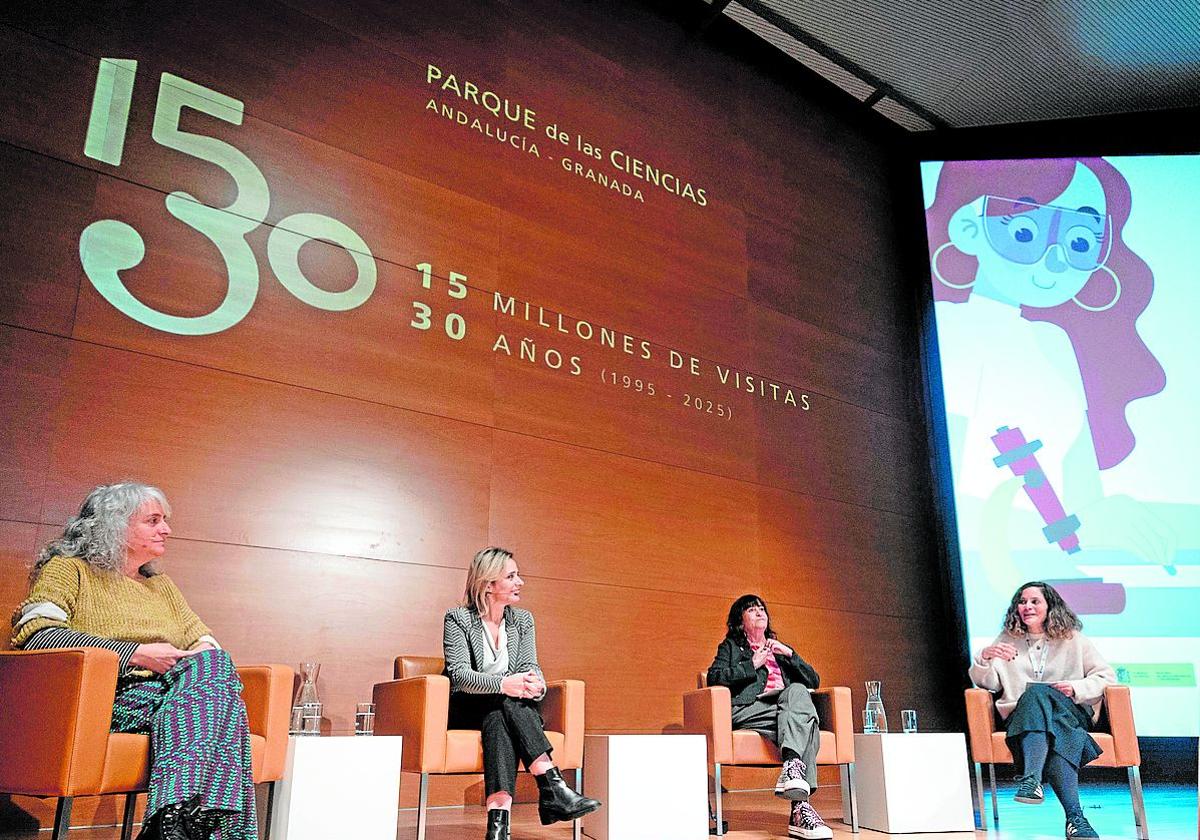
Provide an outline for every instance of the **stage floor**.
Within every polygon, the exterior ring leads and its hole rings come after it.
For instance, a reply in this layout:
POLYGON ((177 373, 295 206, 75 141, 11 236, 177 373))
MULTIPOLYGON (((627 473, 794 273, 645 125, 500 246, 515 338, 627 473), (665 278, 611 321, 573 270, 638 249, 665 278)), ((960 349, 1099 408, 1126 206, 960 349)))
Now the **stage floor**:
MULTIPOLYGON (((1040 806, 1022 805, 1011 800, 1014 789, 1012 783, 1000 786, 1000 826, 995 828, 990 819, 990 798, 988 802, 988 829, 973 832, 977 840, 1056 840, 1063 837, 1064 826, 1059 807, 1048 790, 1046 803, 1040 806)), ((767 791, 726 793, 723 804, 730 827, 727 840, 764 840, 787 837, 786 825, 787 805, 767 791)), ((1146 784, 1145 792, 1151 840, 1194 840, 1197 836, 1197 791, 1195 786, 1146 784)), ((1128 789, 1114 784, 1086 783, 1082 790, 1085 813, 1103 838, 1136 838, 1128 789)), ((432 808, 426 840, 474 840, 483 836, 484 816, 482 808, 432 808)), ((513 840, 569 840, 570 825, 540 826, 534 805, 518 805, 514 810, 513 840)), ((829 823, 837 840, 849 840, 856 836, 840 822, 841 804, 836 789, 821 789, 814 798, 814 804, 829 823)), ((118 833, 115 827, 71 830, 71 840, 117 840, 118 833)), ((415 811, 402 809, 397 840, 415 839, 415 811)), ((961 840, 971 836, 964 833, 893 835, 911 840, 961 840)), ((37 840, 48 836, 48 830, 39 832, 0 833, 0 840, 37 840)), ((892 836, 864 829, 856 838, 863 840, 892 836)), ((356 840, 349 837, 329 840, 356 840)))

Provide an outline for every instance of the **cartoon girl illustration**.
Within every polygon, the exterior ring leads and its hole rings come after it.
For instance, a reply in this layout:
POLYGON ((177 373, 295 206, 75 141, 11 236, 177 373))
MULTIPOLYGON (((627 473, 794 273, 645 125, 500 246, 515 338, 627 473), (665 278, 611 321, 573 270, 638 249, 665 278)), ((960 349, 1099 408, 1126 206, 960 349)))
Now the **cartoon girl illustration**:
MULTIPOLYGON (((1175 550, 1171 529, 1137 500, 1123 495, 1105 495, 1100 474, 1128 457, 1137 444, 1125 412, 1131 402, 1160 392, 1165 387, 1165 372, 1139 335, 1136 322, 1151 298, 1155 281, 1149 267, 1121 238, 1131 210, 1131 189, 1120 172, 1100 157, 1028 161, 946 162, 940 171, 934 201, 927 213, 935 303, 953 469, 964 549, 981 548, 980 526, 989 501, 1002 492, 1020 510, 1012 473, 1001 468, 994 436, 1003 427, 1019 428, 1034 446, 1041 475, 1077 522, 1082 548, 1124 548, 1146 562, 1168 565, 1175 550)), ((1039 532, 1046 521, 1026 516, 1030 537, 1024 549, 1047 545, 1039 532)))

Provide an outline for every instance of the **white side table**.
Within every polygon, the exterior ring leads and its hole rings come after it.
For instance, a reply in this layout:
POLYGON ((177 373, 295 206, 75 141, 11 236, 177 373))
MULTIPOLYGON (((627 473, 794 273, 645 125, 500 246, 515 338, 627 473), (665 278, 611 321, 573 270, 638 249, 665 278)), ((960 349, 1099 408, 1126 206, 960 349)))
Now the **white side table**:
POLYGON ((582 819, 582 832, 594 840, 708 840, 708 786, 706 741, 703 735, 640 735, 586 735, 584 746, 584 794, 603 801, 603 807, 582 819))
MULTIPOLYGON (((857 797, 861 827, 889 833, 975 831, 965 738, 962 733, 887 733, 883 734, 855 734, 855 764, 857 780, 857 797)), ((848 801, 846 792, 843 788, 843 801, 848 801)))
POLYGON ((275 788, 270 840, 326 840, 343 837, 359 840, 396 840, 402 753, 402 737, 336 736, 332 737, 290 736, 285 774, 275 788))

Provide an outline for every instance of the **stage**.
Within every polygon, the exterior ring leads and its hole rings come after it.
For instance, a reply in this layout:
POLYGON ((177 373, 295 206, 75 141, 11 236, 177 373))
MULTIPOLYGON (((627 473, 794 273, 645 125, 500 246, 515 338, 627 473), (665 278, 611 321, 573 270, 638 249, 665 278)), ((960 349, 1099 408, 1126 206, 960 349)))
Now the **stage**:
MULTIPOLYGON (((1037 840, 1063 837, 1063 819, 1051 792, 1042 806, 1021 805, 1012 801, 1013 784, 1000 784, 1000 827, 995 827, 989 819, 986 830, 975 830, 974 838, 993 840, 1037 840)), ((1197 791, 1195 786, 1147 783, 1144 789, 1151 840, 1190 840, 1197 837, 1197 791)), ((763 840, 786 837, 786 804, 767 791, 726 792, 724 809, 730 825, 727 840, 763 840)), ((1081 791, 1086 815, 1103 838, 1136 838, 1128 790, 1118 784, 1084 784, 1081 791)), ((484 827, 483 808, 431 808, 427 840, 468 840, 482 836, 484 827)), ((513 840, 568 840, 571 834, 569 825, 540 826, 535 805, 527 804, 514 808, 513 840)), ((849 840, 856 836, 841 821, 840 801, 835 788, 819 790, 813 803, 828 821, 837 840, 849 840)), ((119 833, 115 826, 72 829, 71 840, 116 840, 119 833)), ((415 810, 401 809, 397 840, 411 840, 415 835, 415 810)), ((0 833, 0 840, 32 840, 50 835, 48 830, 0 833)), ((895 835, 912 840, 963 838, 971 836, 964 833, 895 835)), ((865 829, 857 836, 861 840, 891 836, 865 829)), ((329 840, 354 840, 340 837, 329 840)))

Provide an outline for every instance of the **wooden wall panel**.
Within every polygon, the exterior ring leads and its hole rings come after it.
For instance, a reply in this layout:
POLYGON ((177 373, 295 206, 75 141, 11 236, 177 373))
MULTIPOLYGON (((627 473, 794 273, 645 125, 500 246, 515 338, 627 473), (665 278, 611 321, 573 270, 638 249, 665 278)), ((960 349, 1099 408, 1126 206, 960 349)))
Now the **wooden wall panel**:
MULTIPOLYGON (((795 227, 780 227, 772 220, 756 219, 747 229, 747 245, 750 295, 756 300, 789 316, 847 336, 855 341, 904 358, 906 312, 912 303, 900 289, 884 289, 884 280, 895 268, 885 263, 873 263, 866 259, 856 244, 863 233, 858 231, 826 232, 798 222, 795 227)), ((840 208, 839 202, 822 209, 820 213, 837 215, 840 208)))
POLYGON ((758 405, 756 436, 759 444, 758 481, 763 484, 899 513, 915 513, 921 509, 926 484, 920 480, 921 465, 906 457, 913 452, 915 432, 909 423, 847 403, 818 397, 812 400, 813 409, 806 412, 782 412, 771 406, 758 405))
POLYGON ((69 167, 53 160, 23 152, 0 142, 0 182, 9 185, 5 198, 7 211, 0 216, 0 242, 21 244, 5 256, 4 281, 0 286, 0 323, 68 336, 73 326, 77 294, 78 232, 90 222, 89 214, 94 197, 96 176, 86 170, 69 167))
POLYGON ((50 335, 0 326, 0 370, 3 374, 0 404, 0 511, 0 520, 40 522, 50 466, 53 422, 63 393, 63 378, 69 350, 68 342, 50 335))
POLYGON ((759 545, 762 573, 762 595, 769 603, 779 601, 855 614, 916 618, 928 614, 930 594, 940 587, 933 566, 914 563, 912 558, 921 556, 925 540, 921 520, 867 507, 762 486, 758 490, 759 545))
MULTIPOLYGON (((742 479, 752 479, 755 472, 754 416, 749 401, 731 398, 733 415, 725 418, 700 413, 683 403, 707 395, 720 399, 711 385, 697 390, 689 373, 638 366, 632 356, 611 352, 590 362, 579 376, 516 359, 517 345, 514 339, 513 358, 498 358, 496 376, 496 427, 526 433, 566 443, 742 479), (636 379, 655 385, 653 397, 646 386, 640 394, 636 389, 636 379), (616 371, 618 384, 600 380, 616 371), (633 388, 624 387, 625 375, 635 381, 633 388)), ((508 336, 530 336, 546 348, 542 334, 512 331, 508 336)))
POLYGON ((263 546, 463 568, 476 547, 486 540, 492 431, 480 427, 130 353, 76 342, 63 374, 62 408, 56 421, 44 516, 49 523, 64 522, 90 487, 109 478, 132 475, 156 478, 174 501, 176 536, 225 544, 263 546))
MULTIPOLYGON (((517 550, 548 676, 586 679, 591 731, 673 732, 681 717, 680 695, 711 660, 731 599, 750 590, 767 597, 775 624, 832 685, 884 679, 889 708, 917 707, 927 728, 952 725, 958 708, 937 628, 925 458, 910 357, 914 320, 896 230, 894 138, 881 122, 835 108, 736 39, 688 31, 652 1, 564 4, 550 0, 457 0, 442 4, 309 0, 184 0, 169 7, 103 2, 77 7, 18 0, 0 9, 0 171, 8 188, 0 216, 0 242, 8 256, 0 290, 0 614, 23 598, 29 558, 59 529, 92 484, 132 476, 164 486, 175 508, 167 569, 240 662, 320 660, 330 730, 349 732, 351 709, 402 653, 438 654, 442 611, 460 599, 466 563, 480 546, 499 542, 517 550), (270 208, 247 239, 259 270, 256 302, 240 324, 209 336, 177 336, 139 324, 106 302, 82 271, 79 235, 95 219, 119 219, 139 230, 148 254, 120 276, 137 299, 172 315, 205 315, 223 299, 229 279, 215 246, 166 212, 165 195, 179 189, 218 209, 234 200, 235 182, 217 167, 154 142, 152 129, 161 74, 169 72, 245 103, 240 125, 185 109, 180 128, 233 145, 257 164, 270 188, 270 208), (268 237, 289 215, 323 213, 356 230, 373 254, 379 277, 371 298, 351 311, 316 310, 285 289, 268 260, 268 237), (137 59, 138 71, 120 166, 84 156, 84 141, 100 57, 137 59), (620 148, 706 190, 704 207, 626 174, 643 203, 564 170, 563 159, 614 175, 612 164, 545 136, 549 122, 604 149, 620 148), (484 111, 425 82, 427 63, 537 111, 537 127, 517 132, 500 117, 483 119, 539 144, 538 158, 459 122, 484 111), (600 344, 601 329, 631 336, 630 351, 600 344), (779 386, 779 398, 741 387, 747 375, 779 386), (466 299, 449 297, 451 272, 466 275, 466 299), (462 341, 442 329, 450 312, 463 317, 462 341), (431 330, 410 326, 419 305, 430 306, 431 330), (696 356, 699 376, 670 362, 696 356), (495 291, 519 309, 497 312, 495 291)), ((313 240, 299 252, 303 275, 326 292, 348 289, 356 269, 343 247, 313 240)), ((435 784, 434 803, 479 802, 478 779, 435 784)), ((107 801, 80 805, 77 822, 112 821, 116 808, 107 801)), ((44 824, 48 809, 18 802, 44 824)))
MULTIPOLYGON (((310 307, 284 288, 269 271, 260 271, 258 296, 250 313, 238 325, 208 338, 164 341, 160 331, 134 323, 104 300, 86 279, 82 281, 74 337, 265 379, 299 385, 360 400, 411 408, 479 423, 491 422, 490 325, 493 321, 490 296, 477 292, 460 301, 450 299, 446 280, 435 277, 429 290, 423 289, 419 271, 379 261, 376 289, 368 301, 350 312, 333 312, 310 307), (454 311, 465 318, 468 326, 464 340, 454 342, 445 331, 445 319, 454 311), (432 310, 430 330, 412 328, 416 302, 432 310)), ((143 263, 127 273, 129 289, 155 309, 182 316, 201 316, 218 307, 229 285, 224 271, 212 265, 214 248, 207 240, 179 224, 162 209, 160 194, 107 178, 101 186, 96 218, 110 218, 115 205, 139 220, 144 239, 171 250, 147 256, 143 263)), ((314 282, 331 291, 349 288, 356 275, 354 264, 342 248, 315 241, 301 250, 301 264, 314 282)), ((266 229, 259 229, 249 237, 256 254, 266 254, 266 229)))
MULTIPOLYGON (((461 597, 465 563, 444 567, 426 563, 388 562, 363 558, 257 548, 175 539, 168 571, 189 597, 189 602, 238 661, 296 663, 315 660, 323 664, 317 687, 324 706, 325 728, 344 735, 353 732, 355 703, 369 701, 374 683, 391 679, 396 654, 434 652, 441 647, 442 611, 461 597), (296 614, 306 617, 300 624, 293 620, 296 614)), ((446 557, 447 564, 459 559, 459 555, 446 557)))
POLYGON ((750 358, 745 301, 731 292, 721 291, 729 265, 739 265, 744 289, 744 251, 722 262, 722 255, 685 249, 676 243, 620 250, 593 236, 567 236, 558 231, 505 216, 502 233, 501 292, 576 318, 586 318, 595 326, 603 325, 642 338, 666 348, 731 365, 745 365, 750 358))
MULTIPOLYGON (((38 548, 38 526, 29 523, 0 520, 0 600, 7 607, 14 607, 24 599, 27 592, 29 568, 32 559, 38 548)), ((8 627, 4 627, 4 632, 0 633, 0 650, 10 649, 8 627)))
MULTIPOLYGON (((318 67, 298 66, 294 72, 303 76, 303 84, 280 84, 251 99, 264 76, 250 75, 256 82, 230 89, 228 71, 195 72, 214 61, 211 51, 196 43, 185 17, 175 21, 174 37, 191 45, 173 54, 159 44, 168 64, 143 59, 144 48, 126 54, 120 44, 96 44, 88 51, 63 53, 59 45, 6 28, 17 49, 16 60, 0 70, 0 78, 23 96, 0 100, 0 137, 15 145, 166 193, 180 189, 212 207, 227 207, 236 195, 234 181, 216 166, 157 144, 151 134, 161 74, 168 71, 244 101, 246 114, 240 125, 185 110, 181 122, 184 130, 202 132, 240 148, 261 169, 272 195, 268 226, 295 212, 330 213, 360 234, 378 258, 408 266, 427 261, 440 265, 470 253, 474 286, 493 288, 499 212, 457 190, 441 189, 423 180, 421 167, 408 160, 379 163, 363 156, 360 144, 335 145, 316 140, 332 124, 362 125, 363 113, 327 101, 346 89, 345 83, 325 78, 318 67), (83 156, 84 138, 100 56, 139 58, 122 160, 116 167, 83 156), (295 98, 299 119, 288 112, 259 114, 254 105, 295 98), (330 87, 324 110, 311 110, 311 90, 317 82, 330 87), (38 101, 61 103, 54 111, 30 102, 36 92, 38 101)), ((422 117, 422 90, 399 99, 392 90, 386 100, 418 104, 413 114, 383 111, 388 123, 422 117)), ((388 56, 360 56, 344 75, 356 79, 388 56)), ((270 33, 244 21, 246 33, 258 33, 245 50, 261 53, 269 43, 270 33)), ((403 147, 403 138, 381 136, 364 139, 372 147, 403 147)), ((248 7, 234 3, 206 14, 231 14, 235 23, 248 7)), ((160 206, 156 214, 128 216, 140 226, 165 213, 160 206)), ((94 209, 101 212, 127 206, 119 199, 94 209)), ((433 142, 437 148, 450 148, 453 136, 433 142)), ((423 69, 411 68, 414 84, 423 81, 423 69)), ((489 174, 493 183, 503 177, 503 166, 489 174)), ((459 162, 468 170, 473 159, 459 162)), ((169 19, 154 15, 160 25, 169 19)), ((186 228, 183 236, 198 237, 186 228)))
POLYGON ((884 700, 887 713, 898 718, 898 710, 904 708, 917 709, 926 731, 947 731, 961 715, 962 691, 951 689, 943 678, 938 646, 918 641, 940 631, 940 627, 931 623, 928 617, 905 618, 869 613, 843 613, 777 603, 771 610, 772 620, 782 639, 797 639, 806 659, 817 667, 824 685, 847 685, 854 693, 856 712, 865 700, 865 680, 883 681, 884 700))
POLYGON ((754 569, 757 554, 755 488, 750 484, 637 459, 621 457, 507 433, 496 433, 490 541, 517 552, 524 575, 566 581, 587 582, 617 587, 736 598, 754 569))
POLYGON ((806 386, 810 391, 900 418, 906 418, 911 397, 905 372, 911 365, 900 358, 849 338, 838 332, 818 327, 757 303, 747 306, 749 333, 753 338, 753 357, 750 370, 774 381, 806 386))

